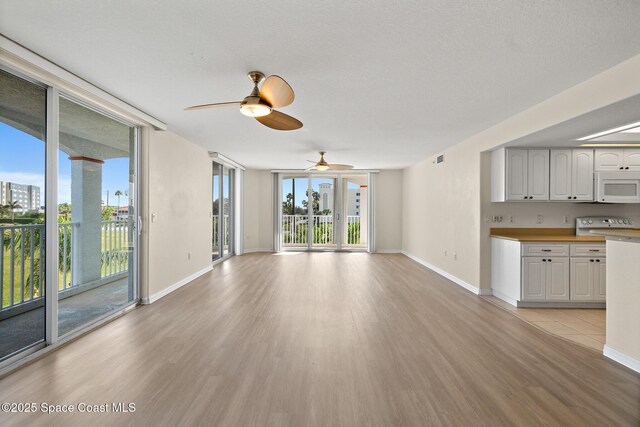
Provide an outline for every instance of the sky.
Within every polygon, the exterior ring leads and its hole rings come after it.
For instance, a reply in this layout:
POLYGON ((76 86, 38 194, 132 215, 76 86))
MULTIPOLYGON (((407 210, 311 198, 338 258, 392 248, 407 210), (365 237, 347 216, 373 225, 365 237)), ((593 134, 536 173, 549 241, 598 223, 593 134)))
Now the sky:
MULTIPOLYGON (((282 179, 282 197, 284 201, 287 194, 292 193, 293 185, 293 181, 295 181, 295 206, 303 207, 302 202, 303 200, 307 200, 306 192, 308 188, 308 178, 297 178, 293 179, 289 178, 282 179)), ((323 183, 333 184, 334 179, 330 178, 324 178, 314 177, 312 180, 312 189, 315 191, 319 191, 319 185, 323 183)), ((356 188, 360 187, 356 184, 348 182, 347 189, 356 188)))
MULTIPOLYGON (((8 125, 0 122, 0 181, 7 181, 20 184, 35 185, 40 187, 41 197, 41 202, 44 206, 45 148, 45 142, 8 125)), ((117 199, 113 194, 118 190, 124 193, 129 190, 129 158, 124 158, 105 160, 102 171, 102 200, 106 205, 107 191, 109 191, 109 206, 117 206, 117 199)), ((71 163, 66 153, 60 151, 58 156, 59 162, 59 190, 58 195, 59 203, 71 203, 71 163)), ((127 205, 127 196, 121 196, 120 205, 127 205)))

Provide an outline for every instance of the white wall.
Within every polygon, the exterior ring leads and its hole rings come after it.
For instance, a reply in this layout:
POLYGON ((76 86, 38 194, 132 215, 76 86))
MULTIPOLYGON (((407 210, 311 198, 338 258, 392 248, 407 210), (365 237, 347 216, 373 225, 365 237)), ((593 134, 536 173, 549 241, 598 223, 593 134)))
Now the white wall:
POLYGON ((375 250, 378 252, 400 252, 402 249, 402 203, 403 197, 402 186, 403 182, 401 170, 383 170, 375 176, 375 198, 376 244, 375 250))
POLYGON ((141 176, 142 198, 141 212, 143 216, 143 248, 148 258, 148 262, 142 255, 142 298, 148 298, 161 293, 177 283, 211 266, 211 249, 212 236, 211 217, 212 171, 211 160, 206 150, 170 132, 159 132, 145 127, 143 134, 142 148, 143 176, 141 176), (155 213, 156 221, 151 223, 151 217, 155 213))
MULTIPOLYGON (((482 220, 481 153, 505 143, 587 113, 640 93, 640 54, 578 85, 461 142, 457 145, 445 151, 445 164, 435 165, 430 158, 404 170, 403 181, 403 250, 412 255, 464 281, 477 288, 486 287, 486 258, 490 252, 489 241, 482 220), (453 251, 457 254, 457 260, 453 260, 453 251)), ((528 215, 532 214, 527 207, 511 206, 499 209, 506 211, 512 209, 521 226, 531 223, 528 215)), ((550 221, 544 225, 551 226, 555 223, 550 219, 566 208, 548 206, 546 211, 550 221)))
POLYGON ((273 240, 273 176, 271 172, 267 170, 246 170, 244 173, 243 215, 244 239, 244 252, 263 251, 273 251, 273 240))

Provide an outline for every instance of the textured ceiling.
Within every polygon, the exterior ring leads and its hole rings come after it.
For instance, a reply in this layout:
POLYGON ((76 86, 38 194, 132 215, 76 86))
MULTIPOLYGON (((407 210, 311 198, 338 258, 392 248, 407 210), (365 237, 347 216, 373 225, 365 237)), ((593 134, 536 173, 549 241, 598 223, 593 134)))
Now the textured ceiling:
POLYGON ((395 168, 410 165, 640 53, 640 1, 475 1, 389 1, 353 0, 248 2, 244 1, 75 1, 35 2, 0 0, 0 28, 4 35, 167 123, 171 130, 209 150, 220 152, 251 168, 303 168, 319 149, 327 150, 328 162, 355 164, 357 168, 395 168), (282 111, 300 119, 305 124, 301 130, 287 133, 270 130, 232 108, 187 112, 182 109, 192 104, 241 100, 252 89, 245 73, 254 69, 283 76, 296 91, 296 102, 282 111))

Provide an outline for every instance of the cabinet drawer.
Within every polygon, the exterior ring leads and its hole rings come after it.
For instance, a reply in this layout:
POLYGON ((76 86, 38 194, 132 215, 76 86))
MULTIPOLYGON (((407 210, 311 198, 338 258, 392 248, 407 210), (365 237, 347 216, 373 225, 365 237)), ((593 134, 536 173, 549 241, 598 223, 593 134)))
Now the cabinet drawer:
POLYGON ((569 256, 569 244, 560 244, 538 243, 527 243, 522 245, 522 256, 569 256))
POLYGON ((606 257, 606 244, 570 244, 570 256, 575 257, 606 257))

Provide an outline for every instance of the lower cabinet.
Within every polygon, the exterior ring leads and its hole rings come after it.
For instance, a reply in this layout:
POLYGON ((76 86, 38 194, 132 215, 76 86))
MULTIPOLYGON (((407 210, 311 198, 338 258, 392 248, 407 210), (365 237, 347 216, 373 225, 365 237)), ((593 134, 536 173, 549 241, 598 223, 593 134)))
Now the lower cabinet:
POLYGON ((571 267, 570 278, 570 299, 574 301, 606 301, 606 258, 570 258, 571 267))
POLYGON ((565 257, 553 258, 531 257, 522 257, 522 300, 527 301, 565 301, 569 300, 570 293, 569 278, 570 274, 569 267, 569 259, 565 257))
POLYGON ((606 248, 604 243, 555 243, 547 242, 525 243, 506 239, 492 238, 492 290, 494 295, 518 307, 520 302, 535 303, 551 302, 572 304, 599 303, 606 302, 606 248))

